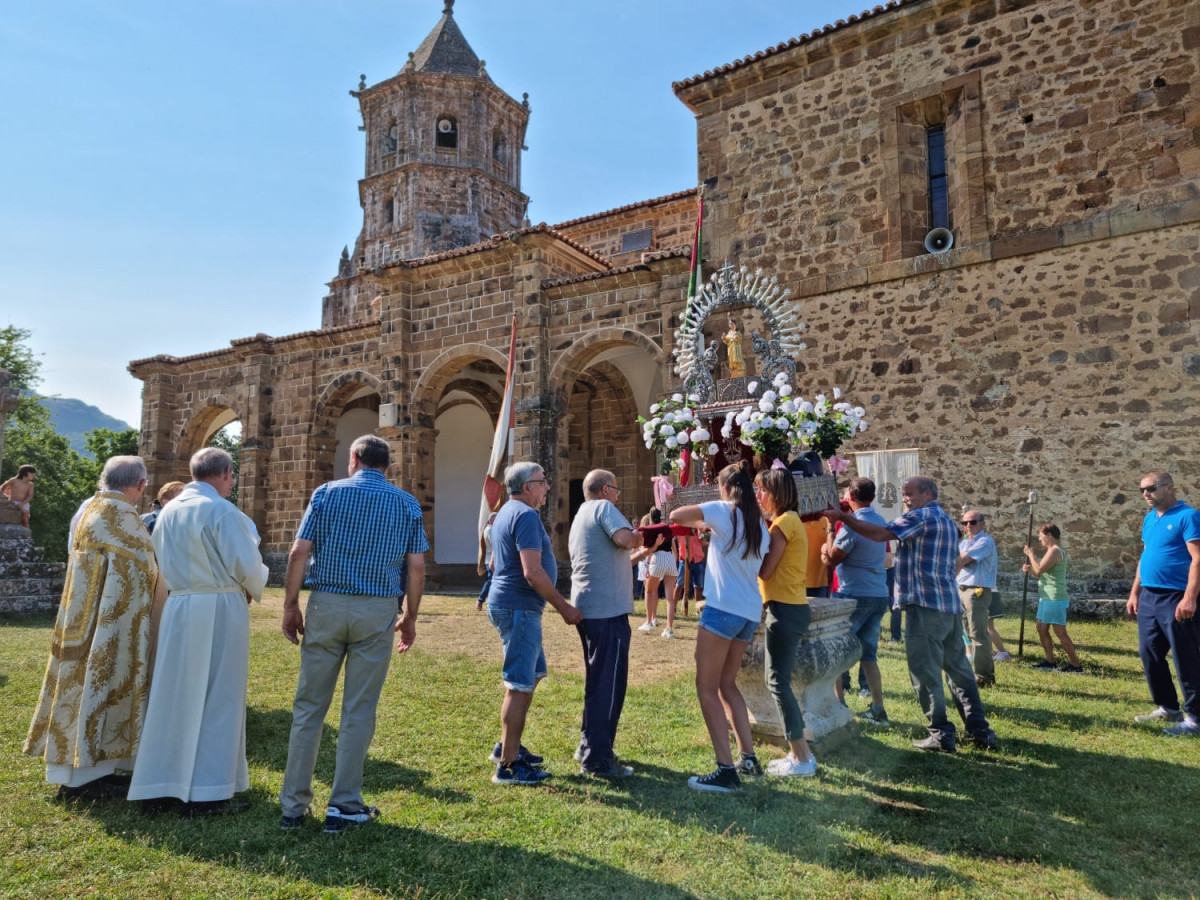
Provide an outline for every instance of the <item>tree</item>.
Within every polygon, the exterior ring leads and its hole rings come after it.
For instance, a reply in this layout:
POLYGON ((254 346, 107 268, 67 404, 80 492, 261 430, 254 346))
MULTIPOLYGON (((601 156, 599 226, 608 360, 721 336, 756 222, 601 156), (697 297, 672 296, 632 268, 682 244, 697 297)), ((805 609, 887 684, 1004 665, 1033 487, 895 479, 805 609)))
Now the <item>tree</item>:
MULTIPOLYGON (((33 465, 38 472, 30 522, 34 543, 43 549, 47 559, 58 561, 66 558, 70 519, 83 501, 94 493, 104 463, 113 455, 136 455, 138 435, 134 429, 118 432, 98 428, 86 435, 86 445, 93 458, 85 457, 72 449, 68 440, 54 429, 49 412, 36 395, 26 394, 19 399, 17 407, 9 417, 4 436, 4 458, 0 463, 0 482, 15 474, 20 465, 33 465)), ((30 390, 39 382, 40 362, 27 342, 32 332, 12 325, 0 329, 0 367, 11 371, 13 386, 30 390)))
POLYGON ((53 429, 48 411, 33 395, 20 398, 17 409, 10 416, 5 434, 3 463, 0 467, 0 481, 15 475, 19 466, 25 464, 33 465, 38 473, 31 515, 31 527, 34 543, 43 549, 49 560, 64 560, 67 553, 67 535, 70 519, 81 502, 95 490, 96 483, 91 460, 86 460, 71 448, 67 439, 53 429))
POLYGON ((11 325, 0 329, 0 368, 8 370, 11 374, 11 387, 22 389, 31 389, 39 383, 41 364, 33 350, 26 344, 33 332, 11 325))
POLYGON ((233 489, 227 500, 236 505, 238 500, 239 483, 237 477, 239 473, 239 457, 242 441, 241 436, 240 423, 231 423, 215 433, 209 441, 209 445, 224 450, 232 456, 232 466, 235 479, 233 489))

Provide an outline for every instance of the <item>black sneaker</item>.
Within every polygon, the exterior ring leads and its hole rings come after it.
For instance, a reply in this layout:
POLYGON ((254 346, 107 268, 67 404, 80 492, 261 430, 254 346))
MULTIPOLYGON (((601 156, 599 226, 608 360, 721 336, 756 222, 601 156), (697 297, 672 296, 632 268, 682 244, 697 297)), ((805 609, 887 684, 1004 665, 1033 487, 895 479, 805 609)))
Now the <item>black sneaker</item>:
POLYGON ((1030 668, 1041 670, 1052 670, 1056 669, 1056 662, 1043 660, 1033 665, 1030 668))
POLYGON ((345 831, 373 821, 379 817, 381 811, 375 807, 365 807, 362 811, 352 812, 347 812, 334 805, 327 806, 323 834, 339 834, 345 831))
MULTIPOLYGON (((516 762, 521 762, 531 767, 536 768, 542 766, 545 757, 531 752, 523 745, 519 745, 519 749, 516 762)), ((501 764, 502 743, 497 742, 494 747, 492 754, 488 757, 488 761, 496 766, 501 764)))
POLYGON ((763 770, 755 754, 750 754, 746 755, 741 755, 738 761, 735 765, 735 768, 739 777, 757 777, 763 775, 763 770))
POLYGON ((630 777, 634 775, 634 771, 633 767, 622 763, 614 756, 608 766, 601 769, 592 770, 581 767, 581 775, 592 777, 614 779, 618 779, 630 777))
POLYGON ((551 777, 551 773, 543 771, 525 763, 519 758, 509 766, 497 765, 492 780, 494 784, 531 786, 536 785, 551 777))
POLYGON ((1082 673, 1084 670, 1082 665, 1074 665, 1067 663, 1057 667, 1056 671, 1067 673, 1082 673))
POLYGON ((700 776, 691 776, 688 781, 689 788, 700 791, 722 793, 734 793, 740 791, 741 784, 735 765, 719 765, 711 774, 700 776))
POLYGON ((950 740, 944 741, 931 735, 923 739, 913 741, 912 746, 916 749, 929 752, 933 752, 956 753, 956 746, 955 742, 950 740))
POLYGON ((294 830, 302 828, 306 822, 311 817, 312 813, 311 807, 306 806, 300 814, 293 816, 284 815, 281 817, 280 828, 283 830, 294 830))

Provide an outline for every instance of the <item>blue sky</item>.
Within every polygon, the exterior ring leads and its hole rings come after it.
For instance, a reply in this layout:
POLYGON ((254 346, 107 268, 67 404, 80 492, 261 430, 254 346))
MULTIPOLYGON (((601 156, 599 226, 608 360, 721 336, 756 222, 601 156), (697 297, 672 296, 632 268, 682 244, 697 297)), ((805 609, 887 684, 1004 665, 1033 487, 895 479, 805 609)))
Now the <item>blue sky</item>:
MULTIPOLYGON (((163 353, 179 356, 224 348, 231 339, 257 334, 283 335, 320 327, 320 302, 344 244, 352 244, 362 222, 355 183, 363 175, 363 141, 356 101, 347 94, 364 72, 370 85, 394 75, 442 14, 443 0, 203 0, 57 0, 7 5, 0 23, 0 322, 29 329, 43 363, 42 392, 81 399, 138 427, 141 384, 125 371, 128 361, 163 353)), ((697 182, 693 115, 672 95, 671 84, 868 8, 867 0, 740 0, 609 0, 604 5, 562 0, 457 0, 453 16, 496 84, 517 98, 528 91, 532 110, 522 171, 532 222, 557 222, 691 187, 697 182)))

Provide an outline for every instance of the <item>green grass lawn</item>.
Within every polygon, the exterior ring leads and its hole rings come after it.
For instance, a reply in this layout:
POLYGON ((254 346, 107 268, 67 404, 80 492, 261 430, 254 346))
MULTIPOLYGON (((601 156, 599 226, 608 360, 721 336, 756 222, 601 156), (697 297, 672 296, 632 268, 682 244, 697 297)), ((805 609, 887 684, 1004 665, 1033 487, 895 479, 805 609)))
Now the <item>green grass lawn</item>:
MULTIPOLYGON (((204 821, 142 816, 136 804, 57 802, 38 761, 19 753, 46 664, 51 619, 0 620, 0 897, 325 897, 391 895, 411 897, 627 897, 1186 896, 1200 893, 1195 844, 1200 807, 1199 742, 1166 738, 1131 718, 1150 709, 1131 622, 1070 624, 1088 673, 1082 676, 1034 671, 1025 663, 999 664, 999 685, 983 692, 988 714, 1002 745, 997 754, 965 749, 954 756, 919 754, 908 745, 923 732, 899 645, 884 644, 880 658, 893 730, 864 732, 840 745, 822 748, 817 779, 757 779, 735 797, 690 792, 685 777, 712 768, 711 754, 686 663, 691 641, 644 643, 653 652, 670 643, 679 663, 631 686, 617 748, 638 774, 620 785, 581 779, 572 760, 583 694, 576 646, 560 620, 546 623, 560 638, 550 655, 551 676, 537 693, 525 739, 556 776, 540 788, 494 787, 485 758, 499 730, 499 643, 481 620, 445 613, 474 606, 467 598, 432 598, 425 602, 416 649, 393 662, 365 775, 368 800, 384 810, 380 821, 336 838, 320 834, 319 820, 299 833, 278 830, 278 803, 299 654, 278 634, 278 606, 254 607, 248 733, 252 809, 244 815, 204 821), (452 628, 463 652, 449 652, 436 640, 452 628)), ((317 802, 327 797, 337 731, 336 698, 317 767, 317 802)), ((1005 618, 1001 632, 1015 636, 1016 621, 1005 618)), ((781 751, 763 747, 764 762, 781 751)))

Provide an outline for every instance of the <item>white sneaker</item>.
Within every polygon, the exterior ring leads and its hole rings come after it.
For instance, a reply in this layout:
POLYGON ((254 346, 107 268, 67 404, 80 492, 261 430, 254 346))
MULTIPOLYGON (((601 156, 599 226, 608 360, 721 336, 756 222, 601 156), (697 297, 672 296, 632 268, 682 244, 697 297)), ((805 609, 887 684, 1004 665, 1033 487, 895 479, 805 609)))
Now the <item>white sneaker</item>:
POLYGON ((643 633, 651 633, 656 627, 655 623, 651 622, 644 622, 637 630, 638 632, 643 633))
POLYGON ((661 637, 665 639, 674 639, 674 634, 673 630, 668 628, 663 630, 661 637))
POLYGON ((1011 660, 1012 658, 1011 654, 1007 651, 998 651, 993 657, 994 662, 1002 662, 1011 660))
POLYGON ((802 763, 790 754, 781 759, 772 761, 767 767, 767 774, 771 776, 786 777, 812 777, 816 775, 817 769, 817 761, 815 755, 810 753, 808 761, 802 763))

